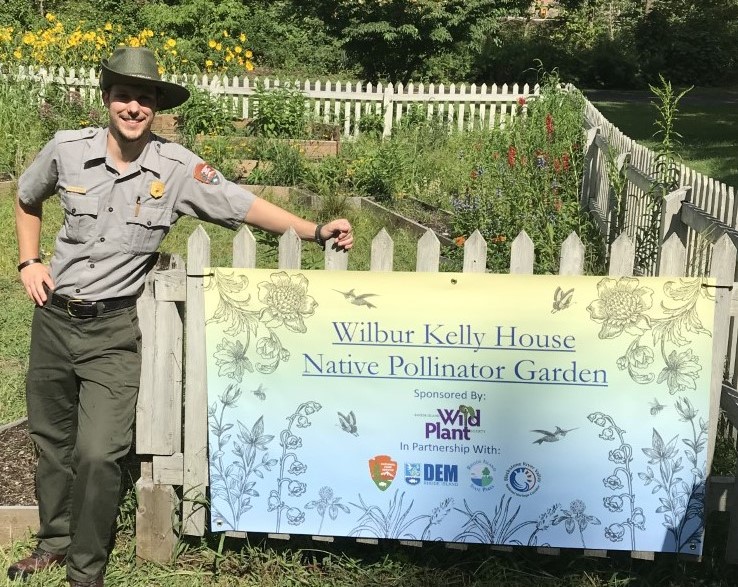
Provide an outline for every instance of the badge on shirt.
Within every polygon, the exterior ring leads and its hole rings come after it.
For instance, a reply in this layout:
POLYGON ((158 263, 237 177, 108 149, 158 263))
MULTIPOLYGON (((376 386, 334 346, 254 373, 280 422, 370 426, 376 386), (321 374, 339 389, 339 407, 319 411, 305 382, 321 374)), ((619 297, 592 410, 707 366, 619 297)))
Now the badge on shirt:
POLYGON ((164 195, 165 187, 165 183, 158 181, 152 181, 150 188, 150 194, 152 198, 157 199, 164 195))
POLYGON ((199 163, 194 170, 194 178, 199 181, 206 184, 220 184, 220 179, 217 170, 213 167, 206 163, 199 163))
POLYGON ((71 193, 79 194, 83 195, 86 194, 87 190, 85 187, 77 186, 67 186, 65 189, 66 192, 71 193))

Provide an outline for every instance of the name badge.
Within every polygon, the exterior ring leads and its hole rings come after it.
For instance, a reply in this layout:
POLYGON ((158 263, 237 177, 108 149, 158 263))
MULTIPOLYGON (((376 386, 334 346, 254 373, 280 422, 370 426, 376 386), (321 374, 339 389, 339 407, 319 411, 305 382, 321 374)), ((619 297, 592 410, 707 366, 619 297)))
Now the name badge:
POLYGON ((85 187, 77 186, 67 186, 65 189, 66 192, 71 193, 82 194, 82 195, 86 194, 87 190, 85 187))

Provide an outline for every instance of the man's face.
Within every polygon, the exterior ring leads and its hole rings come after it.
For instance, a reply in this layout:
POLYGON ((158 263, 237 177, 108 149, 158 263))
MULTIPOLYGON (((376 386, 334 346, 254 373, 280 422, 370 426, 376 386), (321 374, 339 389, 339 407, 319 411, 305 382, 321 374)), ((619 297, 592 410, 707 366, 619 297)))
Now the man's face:
POLYGON ((103 92, 103 101, 108 110, 110 119, 110 130, 118 140, 126 142, 135 142, 143 139, 148 140, 149 131, 152 125, 157 105, 157 92, 154 86, 114 84, 109 90, 103 92))

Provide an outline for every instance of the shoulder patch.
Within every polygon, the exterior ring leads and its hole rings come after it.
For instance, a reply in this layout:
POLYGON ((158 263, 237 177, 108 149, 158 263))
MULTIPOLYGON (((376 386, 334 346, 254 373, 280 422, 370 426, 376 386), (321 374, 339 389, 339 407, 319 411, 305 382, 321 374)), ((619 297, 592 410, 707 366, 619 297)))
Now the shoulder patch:
POLYGON ((220 183, 220 179, 218 171, 213 167, 206 163, 203 162, 196 165, 194 169, 194 178, 199 181, 206 184, 213 184, 215 185, 220 183))
POLYGON ((100 130, 95 128, 83 128, 85 129, 69 130, 61 130, 56 133, 56 139, 58 143, 72 142, 80 140, 89 139, 95 137, 100 130))

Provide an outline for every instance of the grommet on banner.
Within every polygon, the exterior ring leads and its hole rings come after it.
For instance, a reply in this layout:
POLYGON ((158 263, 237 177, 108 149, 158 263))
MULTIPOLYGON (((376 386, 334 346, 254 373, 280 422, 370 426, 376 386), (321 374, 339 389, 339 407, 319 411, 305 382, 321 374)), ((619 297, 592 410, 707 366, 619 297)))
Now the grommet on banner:
POLYGON ((734 286, 730 285, 716 285, 704 284, 705 283, 701 284, 701 287, 706 288, 723 289, 732 290, 734 286))

